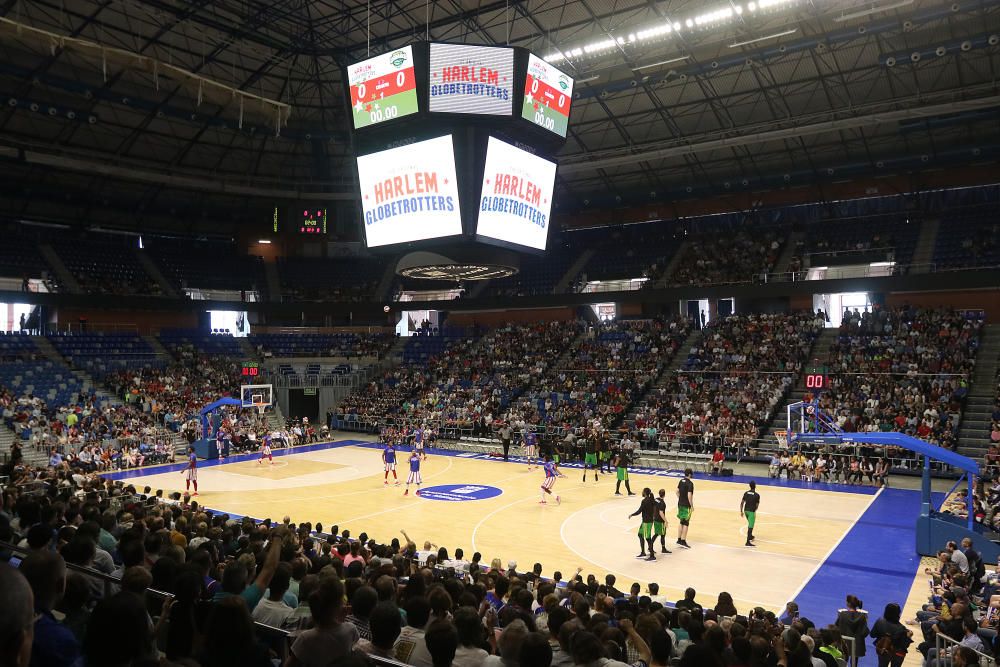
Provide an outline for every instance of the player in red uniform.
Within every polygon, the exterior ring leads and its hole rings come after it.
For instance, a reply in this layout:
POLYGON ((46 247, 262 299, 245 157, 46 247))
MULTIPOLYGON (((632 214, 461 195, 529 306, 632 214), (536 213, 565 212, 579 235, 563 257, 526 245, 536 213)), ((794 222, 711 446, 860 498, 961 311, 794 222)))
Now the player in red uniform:
POLYGON ((189 451, 189 458, 188 467, 181 473, 186 475, 186 490, 189 491, 193 482, 194 489, 194 493, 191 495, 198 496, 197 465, 197 459, 194 448, 190 446, 189 451))

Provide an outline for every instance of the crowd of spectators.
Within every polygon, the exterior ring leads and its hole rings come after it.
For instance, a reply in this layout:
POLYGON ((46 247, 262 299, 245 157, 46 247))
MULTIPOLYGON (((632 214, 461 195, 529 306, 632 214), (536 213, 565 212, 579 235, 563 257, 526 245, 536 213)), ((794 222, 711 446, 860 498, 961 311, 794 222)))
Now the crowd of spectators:
POLYGON ((566 358, 538 379, 532 388, 511 405, 502 419, 520 432, 527 426, 535 429, 556 427, 568 431, 586 424, 601 430, 610 430, 620 421, 657 376, 664 364, 669 362, 688 335, 690 324, 686 319, 677 318, 670 320, 631 320, 609 321, 588 329, 586 333, 577 338, 566 358))
POLYGON ((890 605, 870 629, 859 599, 847 595, 848 607, 822 628, 799 614, 793 602, 781 616, 758 607, 737 609, 730 594, 722 592, 715 603, 700 601, 694 588, 674 603, 664 597, 655 583, 619 591, 615 575, 547 573, 540 562, 528 570, 458 550, 420 548, 408 537, 378 540, 320 524, 243 520, 205 510, 185 496, 169 497, 91 476, 21 466, 12 470, 0 513, 0 540, 19 547, 17 569, 0 562, 0 585, 6 596, 1 630, 16 665, 86 666, 129 665, 265 667, 284 654, 284 665, 363 667, 378 658, 391 658, 415 667, 668 667, 838 666, 850 649, 842 637, 850 631, 860 656, 867 652, 866 644, 889 636, 893 651, 907 653, 910 633, 900 623, 898 605, 890 605))
POLYGON ((669 285, 705 285, 731 283, 763 282, 767 274, 773 271, 786 238, 779 232, 762 229, 753 232, 739 231, 724 235, 712 234, 690 240, 684 255, 679 261, 671 276, 667 280, 669 285))
POLYGON ((439 427, 444 436, 453 436, 461 429, 484 435, 492 431, 494 421, 500 416, 510 401, 527 389, 569 348, 583 329, 579 322, 550 322, 537 324, 509 325, 488 331, 481 336, 457 340, 441 353, 428 360, 426 364, 402 366, 371 383, 341 405, 340 412, 346 419, 371 425, 393 421, 406 421, 416 424, 427 422, 439 427))
POLYGON ((869 312, 845 312, 839 336, 829 350, 830 388, 821 395, 820 407, 835 419, 838 426, 847 432, 903 432, 948 449, 956 449, 958 425, 978 347, 981 319, 948 309, 931 310, 903 307, 898 309, 876 308, 869 312))
POLYGON ((732 315, 710 323, 701 339, 688 352, 687 360, 680 372, 665 374, 658 386, 651 390, 636 412, 632 425, 632 437, 645 447, 656 449, 660 442, 686 450, 708 452, 719 446, 747 449, 773 415, 801 370, 825 321, 821 315, 805 312, 794 314, 732 315))

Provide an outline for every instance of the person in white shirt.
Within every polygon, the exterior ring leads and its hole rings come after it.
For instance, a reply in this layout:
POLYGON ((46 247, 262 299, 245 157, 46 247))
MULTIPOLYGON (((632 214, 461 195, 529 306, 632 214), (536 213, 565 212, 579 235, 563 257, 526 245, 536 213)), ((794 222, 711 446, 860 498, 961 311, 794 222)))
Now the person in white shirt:
POLYGON ((283 597, 288 589, 291 577, 291 567, 283 562, 278 564, 269 585, 269 594, 267 598, 260 601, 254 609, 252 615, 254 621, 277 628, 282 628, 286 623, 294 610, 283 602, 283 597))
POLYGON ((476 611, 469 607, 461 607, 454 612, 453 622, 458 632, 459 644, 452 663, 453 667, 480 667, 488 656, 487 652, 478 646, 482 633, 482 623, 476 611))
POLYGON ((432 659, 424 641, 426 625, 430 618, 431 610, 428 601, 423 597, 415 597, 407 602, 405 606, 408 626, 404 627, 394 645, 395 660, 416 667, 433 667, 432 659))

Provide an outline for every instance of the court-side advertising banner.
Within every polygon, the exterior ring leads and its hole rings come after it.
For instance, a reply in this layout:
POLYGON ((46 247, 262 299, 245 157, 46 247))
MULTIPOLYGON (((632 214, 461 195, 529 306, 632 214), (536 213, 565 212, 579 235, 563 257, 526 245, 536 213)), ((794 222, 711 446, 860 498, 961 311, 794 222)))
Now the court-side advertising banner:
POLYGON ((494 239, 541 250, 545 249, 556 171, 556 164, 490 136, 488 143, 478 216, 477 234, 494 239))
POLYGON ((522 109, 522 117, 562 137, 566 137, 573 89, 573 79, 564 73, 533 54, 529 54, 528 67, 522 109))
POLYGON ((430 47, 429 108, 432 112, 498 115, 511 115, 513 110, 513 71, 514 51, 508 48, 431 43, 430 47))
POLYGON ((418 112, 418 106, 412 49, 410 45, 349 66, 348 71, 353 121, 353 127, 357 129, 412 114, 418 112))
POLYGON ((462 231, 453 142, 451 134, 363 156, 357 158, 362 208, 367 245, 373 247, 420 240, 459 235, 462 231))

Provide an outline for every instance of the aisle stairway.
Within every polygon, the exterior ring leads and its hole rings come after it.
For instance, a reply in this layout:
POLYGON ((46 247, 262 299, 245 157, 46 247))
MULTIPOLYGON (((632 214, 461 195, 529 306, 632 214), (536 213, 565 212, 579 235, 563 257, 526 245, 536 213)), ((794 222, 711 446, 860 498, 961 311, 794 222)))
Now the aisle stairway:
POLYGON ((136 259, 148 276, 154 280, 160 288, 163 295, 170 298, 179 298, 178 292, 165 276, 160 269, 145 250, 135 247, 134 252, 136 259))
POLYGON ((775 274, 780 274, 787 273, 792 259, 797 253, 799 242, 803 241, 805 237, 805 233, 801 231, 793 231, 788 237, 776 262, 773 270, 775 274))
POLYGON ((985 453, 989 445, 989 436, 993 407, 997 399, 997 372, 1000 367, 1000 324, 988 324, 983 327, 975 367, 972 375, 969 392, 959 429, 958 437, 960 453, 975 458, 981 458, 985 453))
POLYGON ((64 290, 74 294, 81 294, 83 291, 78 281, 55 251, 52 246, 46 243, 39 243, 38 248, 39 252, 52 270, 64 290))
POLYGON ((940 220, 935 218, 926 220, 922 224, 911 261, 914 268, 910 273, 928 273, 931 269, 930 264, 933 260, 940 227, 940 220))
POLYGON ((667 384, 686 363, 689 355, 689 350, 697 344, 702 338, 702 329, 693 329, 678 348, 676 353, 668 363, 662 365, 658 370, 658 374, 650 384, 646 392, 635 400, 627 414, 622 421, 631 427, 634 422, 638 409, 645 406, 646 400, 650 393, 667 384))

